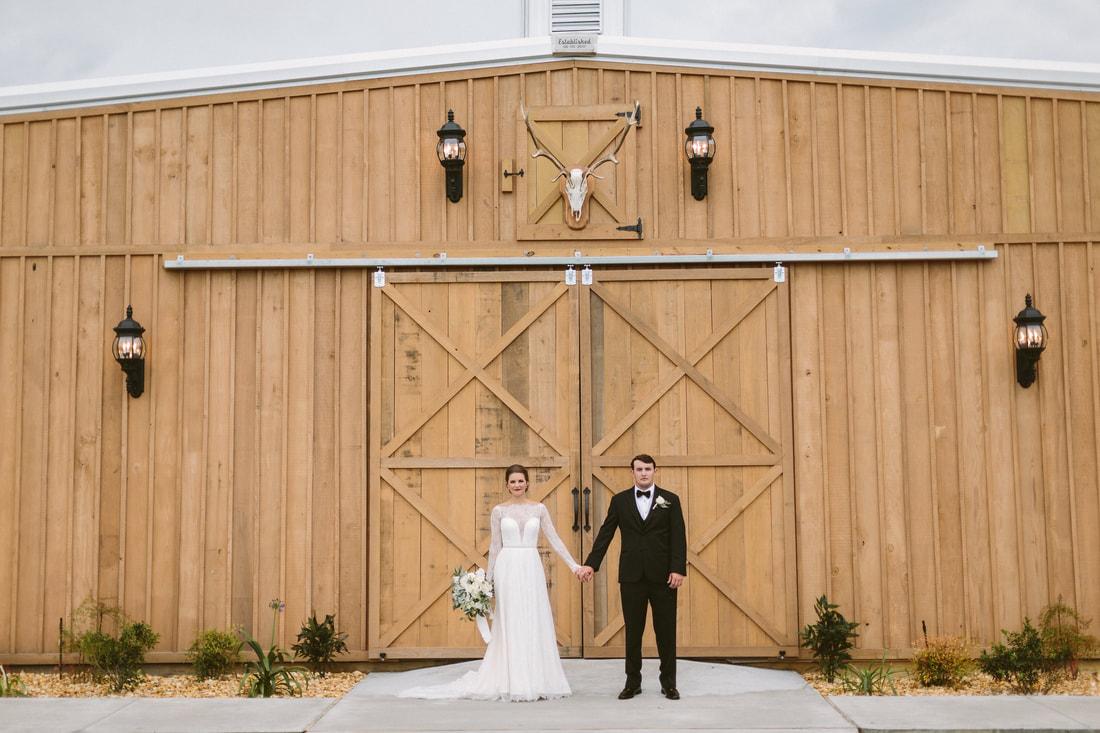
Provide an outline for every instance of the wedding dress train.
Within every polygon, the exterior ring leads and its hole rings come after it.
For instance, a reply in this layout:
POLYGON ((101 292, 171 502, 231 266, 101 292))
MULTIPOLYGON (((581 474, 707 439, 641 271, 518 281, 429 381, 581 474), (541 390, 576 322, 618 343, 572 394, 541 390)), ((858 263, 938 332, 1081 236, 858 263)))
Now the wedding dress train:
POLYGON ((491 542, 487 574, 494 581, 495 603, 490 639, 480 667, 449 683, 405 690, 398 696, 433 699, 470 699, 524 701, 562 697, 571 694, 558 654, 555 630, 542 563, 537 549, 540 527, 552 547, 573 571, 578 567, 555 530, 546 507, 542 503, 498 504, 491 512, 491 542))

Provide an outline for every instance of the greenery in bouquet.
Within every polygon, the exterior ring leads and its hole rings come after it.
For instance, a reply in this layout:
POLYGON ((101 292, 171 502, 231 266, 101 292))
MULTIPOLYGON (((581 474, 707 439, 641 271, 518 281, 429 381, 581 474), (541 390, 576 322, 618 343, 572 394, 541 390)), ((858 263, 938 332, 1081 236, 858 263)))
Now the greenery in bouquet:
POLYGON ((487 578, 484 569, 479 568, 475 571, 466 571, 461 568, 455 568, 452 579, 452 598, 453 608, 462 612, 468 620, 473 620, 480 616, 489 616, 493 595, 493 582, 487 578))

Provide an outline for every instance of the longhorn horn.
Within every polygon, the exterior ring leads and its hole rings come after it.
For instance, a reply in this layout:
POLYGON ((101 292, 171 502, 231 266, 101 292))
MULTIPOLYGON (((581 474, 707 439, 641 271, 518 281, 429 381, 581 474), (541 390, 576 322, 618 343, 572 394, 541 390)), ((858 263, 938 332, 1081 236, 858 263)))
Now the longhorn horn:
POLYGON ((543 157, 547 158, 559 171, 558 175, 550 180, 556 180, 559 178, 568 176, 568 168, 541 143, 535 132, 527 111, 521 103, 520 110, 525 121, 528 134, 535 146, 535 152, 531 155, 532 159, 543 157))

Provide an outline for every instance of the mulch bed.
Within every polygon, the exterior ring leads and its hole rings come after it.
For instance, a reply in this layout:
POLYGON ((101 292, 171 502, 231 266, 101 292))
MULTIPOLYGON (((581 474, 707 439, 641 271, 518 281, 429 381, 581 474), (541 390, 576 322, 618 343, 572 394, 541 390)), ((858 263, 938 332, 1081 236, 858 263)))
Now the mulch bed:
MULTIPOLYGON (((898 695, 915 696, 999 695, 1019 694, 1006 683, 995 680, 987 675, 979 672, 972 674, 960 688, 931 687, 922 687, 906 669, 899 669, 892 679, 898 695)), ((1096 671, 1082 670, 1076 679, 1062 678, 1042 689, 1042 694, 1100 696, 1100 674, 1096 671)), ((819 672, 803 672, 802 676, 822 695, 833 696, 852 695, 857 694, 846 690, 839 682, 827 683, 819 672)))
MULTIPOLYGON (((32 697, 171 697, 214 698, 239 696, 240 676, 234 675, 212 680, 198 681, 196 677, 188 674, 166 675, 146 675, 135 689, 121 693, 111 693, 104 684, 90 680, 79 674, 66 674, 59 678, 56 673, 26 672, 18 674, 32 697)), ((325 677, 310 676, 302 691, 303 697, 341 697, 365 677, 365 673, 355 671, 329 674, 325 677)))
MULTIPOLYGON (((93 681, 80 674, 66 674, 59 678, 56 673, 24 672, 19 674, 32 697, 179 697, 202 698, 239 697, 240 676, 234 675, 214 680, 198 681, 192 674, 146 675, 135 689, 121 693, 110 693, 105 684, 93 681)), ((903 668, 892 678, 898 695, 921 696, 968 695, 999 695, 1016 694, 1007 683, 997 681, 982 673, 974 673, 960 688, 923 687, 903 668)), ((325 677, 311 676, 303 689, 303 697, 341 697, 366 676, 363 671, 332 673, 325 677)), ((1100 671, 1085 670, 1075 679, 1060 679, 1043 690, 1043 694, 1100 696, 1100 671)), ((802 676, 820 693, 827 696, 854 695, 839 683, 827 683, 818 672, 803 672, 802 676)))

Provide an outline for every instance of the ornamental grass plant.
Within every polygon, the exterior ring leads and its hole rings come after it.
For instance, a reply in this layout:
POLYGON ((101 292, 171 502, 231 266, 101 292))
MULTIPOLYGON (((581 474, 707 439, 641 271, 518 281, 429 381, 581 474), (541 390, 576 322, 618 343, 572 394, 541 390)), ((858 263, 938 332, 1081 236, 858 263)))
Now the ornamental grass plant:
POLYGON ((963 637, 952 635, 929 636, 922 620, 922 630, 924 628, 923 645, 913 644, 917 648, 914 654, 914 676, 922 687, 947 687, 957 690, 975 670, 976 666, 973 655, 973 645, 963 637))
POLYGON ((301 696, 307 672, 304 667, 289 664, 289 654, 275 643, 277 629, 278 614, 285 610, 285 603, 278 599, 274 599, 268 604, 273 613, 271 640, 268 650, 264 650, 256 640, 250 636, 245 639, 245 643, 256 654, 256 661, 246 662, 245 673, 241 680, 239 690, 249 697, 270 697, 278 695, 301 696))
POLYGON ((25 685, 20 676, 15 674, 8 674, 2 666, 0 666, 0 698, 21 697, 27 696, 27 690, 25 685))

